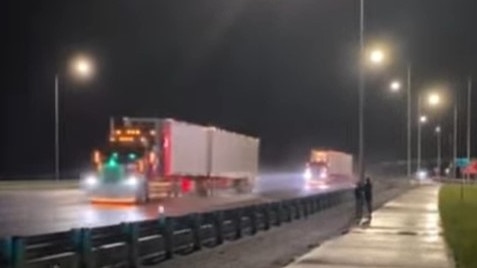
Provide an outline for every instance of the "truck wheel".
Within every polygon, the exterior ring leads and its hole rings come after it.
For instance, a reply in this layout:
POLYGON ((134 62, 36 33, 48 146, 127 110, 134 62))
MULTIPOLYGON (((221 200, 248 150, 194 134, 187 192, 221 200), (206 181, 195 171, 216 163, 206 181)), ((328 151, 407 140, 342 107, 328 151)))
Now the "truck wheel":
POLYGON ((136 198, 136 202, 139 204, 143 204, 147 203, 148 200, 147 195, 145 191, 141 191, 136 198))

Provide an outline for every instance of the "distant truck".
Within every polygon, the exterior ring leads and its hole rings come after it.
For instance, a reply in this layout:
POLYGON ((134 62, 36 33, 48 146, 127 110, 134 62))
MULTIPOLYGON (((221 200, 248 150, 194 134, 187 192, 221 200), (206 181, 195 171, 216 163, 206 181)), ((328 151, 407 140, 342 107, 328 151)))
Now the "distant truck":
POLYGON ((93 154, 94 171, 82 177, 81 183, 83 188, 92 202, 107 202, 140 203, 155 199, 180 196, 187 193, 195 193, 206 196, 217 190, 233 190, 239 193, 248 192, 252 190, 258 171, 259 139, 216 128, 183 122, 171 119, 143 118, 123 118, 119 125, 111 121, 108 146, 101 150, 96 150, 93 154))
POLYGON ((320 187, 329 183, 339 181, 350 181, 353 177, 353 158, 351 154, 330 150, 315 150, 311 150, 309 161, 307 162, 304 174, 305 186, 308 188, 320 187))

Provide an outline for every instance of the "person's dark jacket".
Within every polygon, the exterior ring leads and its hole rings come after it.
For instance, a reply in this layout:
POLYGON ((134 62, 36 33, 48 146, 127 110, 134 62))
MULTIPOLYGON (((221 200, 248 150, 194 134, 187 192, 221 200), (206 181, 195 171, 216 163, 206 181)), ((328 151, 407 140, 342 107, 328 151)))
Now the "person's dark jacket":
POLYGON ((358 201, 362 201, 363 197, 363 189, 362 185, 358 183, 355 187, 354 191, 355 199, 358 201))
POLYGON ((366 181, 363 187, 364 197, 367 201, 373 200, 372 199, 372 184, 369 180, 367 181, 366 181))

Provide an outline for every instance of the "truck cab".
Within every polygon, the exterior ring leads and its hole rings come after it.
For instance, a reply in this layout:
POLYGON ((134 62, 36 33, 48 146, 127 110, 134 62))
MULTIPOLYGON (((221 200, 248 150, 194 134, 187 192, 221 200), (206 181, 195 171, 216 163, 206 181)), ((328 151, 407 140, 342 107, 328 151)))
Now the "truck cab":
POLYGON ((329 184, 347 181, 351 180, 353 176, 352 169, 353 164, 351 155, 343 152, 328 150, 315 150, 311 150, 309 161, 306 164, 304 174, 305 184, 305 188, 310 189, 327 187, 329 184))
POLYGON ((148 181, 154 173, 154 153, 150 150, 146 137, 142 135, 140 130, 134 129, 117 129, 111 137, 108 146, 101 150, 95 150, 93 153, 93 162, 94 170, 83 177, 81 181, 81 186, 86 192, 90 201, 95 202, 136 203, 142 203, 148 201, 148 181))

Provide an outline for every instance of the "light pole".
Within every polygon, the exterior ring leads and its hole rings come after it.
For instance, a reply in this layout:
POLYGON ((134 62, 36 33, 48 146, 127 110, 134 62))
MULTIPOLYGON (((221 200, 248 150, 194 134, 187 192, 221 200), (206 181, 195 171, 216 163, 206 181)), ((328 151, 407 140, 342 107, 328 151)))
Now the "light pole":
POLYGON ((412 143, 412 135, 411 131, 412 123, 411 124, 412 117, 411 104, 412 106, 411 99, 411 75, 412 67, 411 63, 408 63, 407 66, 407 98, 407 175, 409 179, 411 177, 412 169, 412 154, 411 149, 412 143))
MULTIPOLYGON (((423 95, 419 94, 418 99, 418 105, 417 109, 419 118, 418 122, 417 153, 417 171, 418 173, 421 169, 421 160, 422 140, 422 124, 426 123, 428 120, 427 116, 423 115, 422 112, 422 96, 423 95)), ((441 100, 440 96, 436 93, 432 93, 427 96, 427 103, 431 106, 435 106, 439 104, 440 104, 441 100)))
MULTIPOLYGON (((60 149, 59 126, 60 121, 59 110, 59 81, 60 77, 59 73, 56 73, 54 83, 55 90, 54 94, 55 102, 55 179, 57 182, 60 178, 60 149)), ((93 71, 93 68, 91 60, 83 56, 79 56, 73 60, 71 64, 71 73, 79 77, 84 78, 91 76, 93 71)))
POLYGON ((437 138, 437 150, 436 148, 437 156, 437 177, 440 178, 441 170, 441 134, 442 130, 440 126, 437 126, 435 129, 436 134, 437 138))
MULTIPOLYGON (((412 131, 412 114, 411 105, 412 107, 411 98, 412 100, 411 93, 411 70, 412 66, 410 62, 406 66, 406 76, 407 76, 406 80, 407 110, 407 176, 411 178, 412 170, 412 131)), ((394 92, 398 92, 401 88, 401 83, 396 80, 390 83, 390 90, 394 92)))
POLYGON ((467 157, 468 161, 470 161, 471 155, 471 109, 472 103, 471 99, 472 95, 472 78, 470 77, 469 76, 468 81, 467 104, 467 157))
POLYGON ((418 130, 417 153, 417 172, 420 172, 421 170, 421 155, 422 141, 421 143, 422 135, 422 124, 426 123, 427 121, 427 117, 423 115, 420 115, 418 123, 418 130))
POLYGON ((60 156, 59 129, 59 77, 58 73, 56 74, 55 75, 55 124, 55 179, 57 182, 60 178, 60 166, 59 160, 60 156))
POLYGON ((457 162, 457 131, 458 115, 458 111, 457 104, 455 101, 454 105, 453 132, 453 164, 452 162, 453 172, 454 178, 457 178, 457 170, 456 166, 457 162))
POLYGON ((359 135, 359 142, 358 165, 359 181, 364 181, 365 174, 364 159, 364 105, 365 105, 364 101, 365 87, 364 66, 363 57, 365 53, 364 44, 364 0, 360 0, 360 23, 359 21, 360 29, 360 40, 359 73, 359 109, 359 135))

